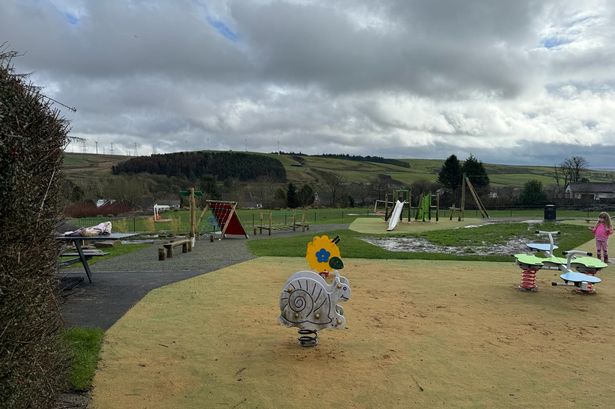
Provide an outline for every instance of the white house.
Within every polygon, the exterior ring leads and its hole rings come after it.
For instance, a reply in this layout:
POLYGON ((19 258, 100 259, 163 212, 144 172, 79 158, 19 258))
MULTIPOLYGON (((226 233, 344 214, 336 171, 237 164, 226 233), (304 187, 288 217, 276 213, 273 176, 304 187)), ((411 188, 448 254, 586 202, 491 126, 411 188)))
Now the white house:
POLYGON ((567 198, 580 199, 592 199, 597 201, 603 199, 610 199, 615 198, 615 183, 601 183, 583 182, 581 183, 571 183, 566 187, 565 192, 567 198))
POLYGON ((96 202, 96 207, 99 208, 113 203, 116 201, 113 199, 98 199, 96 202))

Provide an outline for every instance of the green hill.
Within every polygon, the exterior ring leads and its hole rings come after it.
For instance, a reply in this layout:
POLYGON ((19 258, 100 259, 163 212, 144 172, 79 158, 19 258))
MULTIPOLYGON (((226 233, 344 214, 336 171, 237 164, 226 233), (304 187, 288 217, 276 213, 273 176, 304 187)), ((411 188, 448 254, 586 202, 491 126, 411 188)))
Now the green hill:
MULTIPOLYGON (((268 154, 279 158, 286 168, 288 180, 292 182, 309 183, 319 178, 318 171, 323 171, 338 174, 345 182, 356 182, 360 183, 371 182, 380 174, 387 175, 407 185, 419 180, 426 180, 435 182, 444 160, 440 159, 403 159, 410 164, 410 168, 381 163, 361 162, 338 159, 311 156, 303 157, 305 161, 303 165, 299 163, 289 155, 268 154)), ((484 164, 492 186, 499 187, 522 187, 528 180, 533 179, 539 180, 545 185, 554 184, 553 175, 554 171, 552 167, 491 164, 484 164)), ((615 172, 590 170, 583 173, 583 176, 594 182, 610 182, 615 180, 615 172)))
MULTIPOLYGON (((375 181, 379 175, 385 175, 405 184, 409 185, 419 180, 435 182, 443 161, 439 159, 403 159, 411 167, 398 166, 393 164, 357 161, 327 157, 307 156, 299 156, 287 154, 275 154, 253 153, 278 159, 285 168, 288 181, 298 185, 308 184, 318 186, 323 184, 323 177, 333 174, 339 177, 342 183, 366 183, 375 181)), ((169 178, 159 175, 140 174, 136 175, 112 175, 111 166, 131 158, 126 156, 65 153, 64 170, 70 180, 87 190, 86 186, 105 184, 109 185, 127 183, 131 180, 137 180, 140 186, 154 186, 150 190, 165 183, 190 185, 189 180, 182 184, 179 178, 169 178)), ((539 180, 546 186, 554 184, 553 167, 539 166, 526 166, 491 164, 484 164, 493 187, 522 187, 524 183, 531 179, 539 180)), ((610 182, 615 180, 615 172, 605 171, 585 171, 582 176, 594 182, 610 182)), ((248 190, 253 188, 259 183, 247 182, 248 190)), ((261 184, 272 184, 261 180, 261 184)), ((285 184, 274 184, 281 187, 285 184)), ((167 191, 175 191, 173 187, 167 191)))
POLYGON ((92 182, 96 183, 100 178, 111 175, 112 166, 122 161, 129 159, 131 157, 116 155, 112 155, 71 153, 64 153, 64 164, 63 169, 67 177, 75 183, 82 185, 88 182, 92 182))

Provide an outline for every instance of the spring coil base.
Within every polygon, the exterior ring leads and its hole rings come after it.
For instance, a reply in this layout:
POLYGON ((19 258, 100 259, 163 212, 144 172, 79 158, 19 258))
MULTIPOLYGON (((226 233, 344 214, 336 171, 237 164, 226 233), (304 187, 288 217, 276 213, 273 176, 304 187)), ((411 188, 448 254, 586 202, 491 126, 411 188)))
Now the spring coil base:
POLYGON ((518 288, 523 291, 537 291, 536 278, 537 269, 529 268, 524 268, 522 273, 522 277, 521 282, 518 288))
POLYGON ((299 343, 302 347, 315 347, 318 343, 318 336, 317 331, 305 329, 301 329, 297 331, 300 335, 298 339, 299 343))

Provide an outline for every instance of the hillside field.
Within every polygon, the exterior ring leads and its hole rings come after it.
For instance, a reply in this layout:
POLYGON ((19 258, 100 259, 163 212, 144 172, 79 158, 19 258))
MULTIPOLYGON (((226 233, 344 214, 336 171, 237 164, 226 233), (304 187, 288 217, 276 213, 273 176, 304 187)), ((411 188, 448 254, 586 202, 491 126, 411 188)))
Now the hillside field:
MULTIPOLYGON (((332 158, 306 156, 304 164, 295 161, 291 155, 262 154, 280 159, 286 170, 288 181, 300 185, 307 183, 313 183, 319 179, 318 171, 338 174, 346 182, 364 183, 373 181, 379 174, 387 175, 398 181, 409 184, 421 179, 435 181, 443 162, 439 159, 402 159, 410 164, 410 168, 380 163, 355 161, 332 158)), ((94 180, 101 176, 111 176, 111 167, 117 163, 130 158, 125 156, 66 153, 64 166, 67 176, 74 181, 94 180)), ((525 166, 490 164, 484 164, 493 187, 519 187, 532 178, 540 181, 545 185, 554 184, 553 168, 545 166, 525 166)), ((609 182, 615 179, 615 172, 590 170, 583 174, 593 182, 609 182)))

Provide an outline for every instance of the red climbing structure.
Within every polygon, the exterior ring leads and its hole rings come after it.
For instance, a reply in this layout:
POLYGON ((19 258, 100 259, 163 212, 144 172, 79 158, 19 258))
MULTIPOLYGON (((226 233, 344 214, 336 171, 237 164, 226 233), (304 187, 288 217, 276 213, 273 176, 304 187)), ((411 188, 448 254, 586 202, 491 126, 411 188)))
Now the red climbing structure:
POLYGON ((207 205, 212 212, 221 230, 221 239, 226 237, 226 235, 242 235, 248 238, 246 231, 242 225, 236 212, 237 202, 221 201, 208 200, 207 205))

